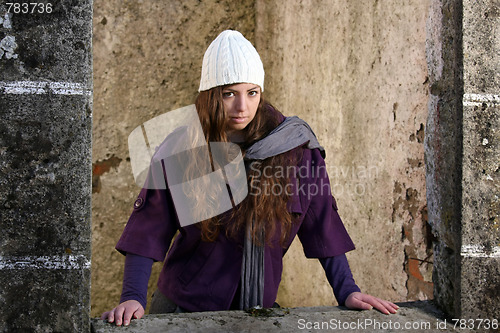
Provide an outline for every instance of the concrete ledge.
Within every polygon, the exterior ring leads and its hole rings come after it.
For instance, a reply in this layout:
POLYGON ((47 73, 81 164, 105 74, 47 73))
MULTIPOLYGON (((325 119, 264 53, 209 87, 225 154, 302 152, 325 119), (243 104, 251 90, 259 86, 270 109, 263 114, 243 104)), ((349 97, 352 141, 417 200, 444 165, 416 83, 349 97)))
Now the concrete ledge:
POLYGON ((241 311, 206 312, 177 314, 147 315, 139 320, 135 320, 127 327, 118 327, 98 319, 92 319, 92 332, 97 333, 128 332, 147 332, 151 333, 170 332, 253 332, 314 332, 318 331, 367 332, 459 332, 453 329, 453 325, 429 300, 416 302, 398 303, 400 307, 397 315, 385 315, 375 310, 365 311, 357 311, 349 310, 343 307, 316 307, 272 309, 265 309, 253 314, 241 311))

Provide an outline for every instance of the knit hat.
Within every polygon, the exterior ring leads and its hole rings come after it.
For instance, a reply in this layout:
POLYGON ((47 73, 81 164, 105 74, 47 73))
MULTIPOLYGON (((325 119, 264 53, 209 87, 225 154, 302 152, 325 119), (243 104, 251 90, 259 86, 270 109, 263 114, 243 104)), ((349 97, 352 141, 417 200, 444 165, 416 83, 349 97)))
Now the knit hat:
POLYGON ((259 85, 264 92, 264 70, 262 62, 258 53, 254 47, 240 32, 232 30, 226 30, 221 33, 209 46, 204 54, 199 91, 207 90, 218 86, 239 83, 250 83, 259 85))

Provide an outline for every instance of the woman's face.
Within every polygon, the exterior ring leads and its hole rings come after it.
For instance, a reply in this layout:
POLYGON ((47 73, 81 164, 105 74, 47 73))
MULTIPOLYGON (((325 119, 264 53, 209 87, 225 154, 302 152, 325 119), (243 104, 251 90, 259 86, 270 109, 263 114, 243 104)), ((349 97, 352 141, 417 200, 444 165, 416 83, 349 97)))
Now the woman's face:
POLYGON ((223 102, 226 113, 228 117, 228 126, 227 135, 231 141, 236 141, 243 138, 241 131, 254 119, 261 97, 261 89, 257 84, 243 83, 239 83, 227 87, 223 89, 223 102))

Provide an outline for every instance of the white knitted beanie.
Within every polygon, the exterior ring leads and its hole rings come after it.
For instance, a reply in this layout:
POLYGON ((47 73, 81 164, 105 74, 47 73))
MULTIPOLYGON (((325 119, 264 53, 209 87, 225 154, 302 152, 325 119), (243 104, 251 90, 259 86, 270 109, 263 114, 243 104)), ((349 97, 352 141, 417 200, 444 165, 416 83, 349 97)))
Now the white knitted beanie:
POLYGON ((232 30, 226 30, 221 33, 210 45, 204 54, 199 91, 207 90, 218 86, 239 83, 250 83, 259 85, 264 92, 264 70, 262 62, 257 51, 253 46, 240 32, 232 30))

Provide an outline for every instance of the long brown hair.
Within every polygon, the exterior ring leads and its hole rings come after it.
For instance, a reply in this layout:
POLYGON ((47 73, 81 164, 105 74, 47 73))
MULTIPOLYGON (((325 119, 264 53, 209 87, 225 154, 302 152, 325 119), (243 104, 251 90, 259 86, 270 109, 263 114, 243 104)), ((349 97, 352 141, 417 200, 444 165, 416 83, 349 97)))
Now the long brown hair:
MULTIPOLYGON (((242 202, 233 209, 227 223, 222 222, 220 217, 214 217, 203 221, 199 224, 201 229, 202 241, 215 241, 223 227, 226 231, 226 236, 236 238, 240 236, 248 223, 254 223, 252 234, 253 241, 262 246, 263 240, 257 235, 265 234, 265 242, 269 244, 278 232, 281 246, 285 246, 294 219, 286 207, 290 196, 285 190, 290 181, 288 175, 278 172, 289 165, 295 165, 296 161, 295 151, 266 158, 261 161, 254 161, 251 167, 247 168, 248 190, 248 195, 242 202), (276 188, 280 191, 271 191, 276 188)), ((195 103, 207 142, 228 142, 226 133, 227 125, 227 115, 224 109, 223 100, 223 91, 226 86, 220 86, 199 93, 195 103)), ((244 130, 245 141, 239 145, 243 152, 255 142, 263 138, 281 122, 282 116, 271 104, 265 101, 262 96, 254 118, 244 130)))

